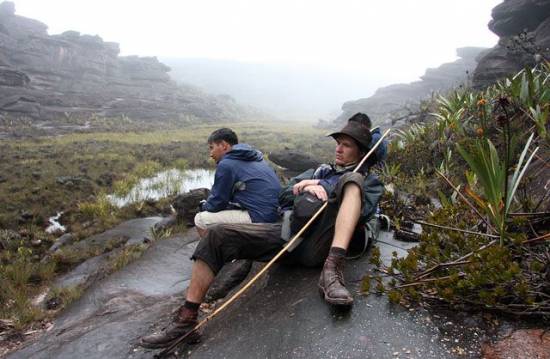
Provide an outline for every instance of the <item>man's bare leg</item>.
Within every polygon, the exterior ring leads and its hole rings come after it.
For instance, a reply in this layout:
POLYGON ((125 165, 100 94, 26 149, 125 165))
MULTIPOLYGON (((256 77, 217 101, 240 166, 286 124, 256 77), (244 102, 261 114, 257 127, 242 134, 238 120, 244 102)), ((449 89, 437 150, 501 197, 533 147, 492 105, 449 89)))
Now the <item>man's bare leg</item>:
POLYGON ((340 248, 347 250, 360 216, 361 212, 361 190, 355 183, 349 183, 344 188, 343 198, 339 209, 335 224, 335 230, 332 245, 330 246, 340 248))
POLYGON ((360 216, 361 206, 361 190, 356 184, 350 183, 344 187, 343 198, 341 202, 335 224, 335 231, 329 254, 325 262, 319 281, 319 289, 325 300, 330 304, 344 306, 351 306, 353 303, 353 298, 345 286, 343 275, 343 268, 347 250, 360 216))
POLYGON ((186 300, 190 302, 197 303, 202 303, 207 291, 215 276, 211 269, 203 260, 197 259, 194 263, 192 269, 192 274, 190 283, 187 292, 186 300))
POLYGON ((201 239, 206 237, 206 236, 208 232, 208 231, 205 227, 204 229, 197 226, 196 225, 196 229, 201 239))

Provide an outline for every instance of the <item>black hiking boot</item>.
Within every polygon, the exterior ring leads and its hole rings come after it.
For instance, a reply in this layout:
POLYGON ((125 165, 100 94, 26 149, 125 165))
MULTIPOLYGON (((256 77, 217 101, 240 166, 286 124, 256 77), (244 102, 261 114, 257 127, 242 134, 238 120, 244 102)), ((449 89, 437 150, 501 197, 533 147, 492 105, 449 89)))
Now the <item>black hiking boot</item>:
MULTIPOLYGON (((197 312, 181 306, 178 310, 175 317, 170 325, 160 333, 153 334, 145 336, 140 339, 139 345, 146 348, 155 349, 164 348, 168 347, 174 343, 180 338, 191 331, 197 325, 197 312)), ((200 342, 200 334, 195 331, 188 336, 182 343, 187 343, 191 344, 200 342)))
POLYGON ((329 254, 325 262, 318 284, 320 293, 324 298, 326 302, 332 305, 343 306, 351 306, 353 303, 353 298, 345 286, 343 274, 343 269, 345 257, 341 256, 337 256, 329 254))

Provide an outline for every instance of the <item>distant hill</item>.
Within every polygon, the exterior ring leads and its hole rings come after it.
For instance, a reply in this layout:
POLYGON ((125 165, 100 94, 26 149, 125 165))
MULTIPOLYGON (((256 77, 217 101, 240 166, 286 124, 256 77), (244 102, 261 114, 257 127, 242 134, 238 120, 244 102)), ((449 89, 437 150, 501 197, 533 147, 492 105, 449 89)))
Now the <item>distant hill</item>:
POLYGON ((259 64, 225 60, 168 58, 161 58, 161 61, 171 67, 170 75, 175 81, 191 84, 199 87, 210 93, 221 94, 227 94, 235 98, 238 102, 250 105, 273 114, 281 119, 308 119, 315 120, 321 117, 334 118, 337 114, 342 103, 350 98, 355 98, 373 93, 376 88, 387 83, 387 79, 380 78, 375 71, 369 75, 296 65, 270 64, 259 64))
POLYGON ((342 113, 328 126, 338 127, 354 114, 358 112, 365 112, 370 116, 374 124, 382 126, 393 124, 397 118, 404 117, 417 111, 421 101, 428 98, 434 93, 447 91, 460 85, 469 84, 471 74, 477 65, 479 59, 488 49, 476 47, 457 48, 457 55, 459 59, 453 62, 443 64, 436 68, 427 69, 424 75, 417 81, 406 84, 395 84, 379 88, 372 96, 346 102, 342 106, 342 113))
POLYGON ((16 15, 13 2, 0 2, 0 117, 13 118, 29 118, 35 120, 54 120, 65 116, 88 117, 94 114, 106 117, 126 116, 130 118, 151 121, 174 120, 191 121, 231 121, 251 118, 252 112, 236 103, 231 97, 209 95, 194 87, 182 84, 178 86, 168 75, 169 67, 159 62, 156 57, 119 56, 119 44, 110 42, 105 42, 98 36, 82 35, 75 31, 68 31, 58 35, 49 35, 45 24, 35 20, 16 15))

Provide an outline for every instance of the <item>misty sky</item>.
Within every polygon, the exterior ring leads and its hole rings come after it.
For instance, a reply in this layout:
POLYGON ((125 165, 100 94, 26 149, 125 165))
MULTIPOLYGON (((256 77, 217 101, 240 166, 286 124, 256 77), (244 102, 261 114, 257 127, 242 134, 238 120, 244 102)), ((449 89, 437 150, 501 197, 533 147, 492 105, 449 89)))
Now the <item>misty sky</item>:
POLYGON ((223 59, 262 63, 281 63, 303 65, 340 71, 385 74, 389 82, 410 82, 422 75, 427 67, 434 67, 455 59, 455 48, 465 46, 494 46, 498 38, 487 29, 491 9, 501 0, 341 0, 337 1, 283 0, 270 1, 252 0, 179 0, 134 1, 92 0, 88 1, 70 0, 14 0, 17 14, 37 19, 48 25, 50 35, 69 30, 76 30, 86 34, 99 35, 106 41, 120 42, 122 55, 223 59))

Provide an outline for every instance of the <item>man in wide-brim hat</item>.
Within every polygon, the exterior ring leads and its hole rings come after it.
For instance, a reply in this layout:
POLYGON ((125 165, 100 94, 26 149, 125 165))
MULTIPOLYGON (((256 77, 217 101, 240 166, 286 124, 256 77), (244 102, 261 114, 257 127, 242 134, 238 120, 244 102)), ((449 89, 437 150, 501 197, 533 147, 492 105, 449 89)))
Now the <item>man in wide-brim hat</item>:
MULTIPOLYGON (((372 216, 383 191, 383 184, 373 176, 368 174, 368 165, 364 165, 356 172, 352 172, 371 146, 370 118, 360 113, 353 116, 341 130, 330 134, 336 141, 334 164, 324 164, 314 170, 310 170, 292 179, 288 186, 280 193, 279 200, 282 211, 292 210, 295 198, 305 193, 311 194, 321 201, 328 201, 328 206, 302 241, 281 259, 284 261, 297 263, 307 266, 323 266, 318 285, 320 291, 327 302, 332 305, 343 306, 351 306, 354 298, 345 286, 343 274, 344 263, 350 243, 361 236, 356 235, 367 219, 372 216)), ((184 304, 180 307, 174 320, 162 333, 142 337, 140 343, 143 347, 154 348, 167 347, 194 328, 197 323, 198 310, 212 281, 224 264, 237 259, 250 259, 260 261, 268 261, 280 252, 291 237, 284 220, 283 223, 223 224, 211 228, 206 236, 198 244, 192 257, 195 262, 193 266, 191 279, 184 304)), ((198 340, 198 335, 195 331, 185 339, 189 342, 198 340)), ((290 216, 282 215, 286 220, 290 216)))

